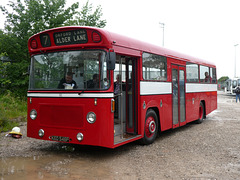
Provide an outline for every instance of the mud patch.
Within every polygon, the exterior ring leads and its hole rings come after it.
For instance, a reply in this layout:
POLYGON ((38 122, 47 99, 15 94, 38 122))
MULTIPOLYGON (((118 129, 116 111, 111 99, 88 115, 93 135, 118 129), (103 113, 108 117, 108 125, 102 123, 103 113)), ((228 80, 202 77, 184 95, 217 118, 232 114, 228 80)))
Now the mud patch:
POLYGON ((98 163, 77 157, 72 157, 68 155, 50 155, 48 156, 36 156, 29 158, 23 157, 19 157, 1 158, 0 165, 0 172, 1 180, 16 179, 20 180, 24 179, 84 179, 108 179, 112 177, 108 173, 109 169, 103 165, 99 165, 98 163))

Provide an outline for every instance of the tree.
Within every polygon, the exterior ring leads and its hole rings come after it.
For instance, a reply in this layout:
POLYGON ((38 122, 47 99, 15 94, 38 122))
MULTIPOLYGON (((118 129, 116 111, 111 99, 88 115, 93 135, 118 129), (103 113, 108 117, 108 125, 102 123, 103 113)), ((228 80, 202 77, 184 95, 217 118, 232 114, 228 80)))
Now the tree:
MULTIPOLYGON (((93 8, 91 3, 90 6, 88 0, 79 13, 79 2, 73 4, 69 7, 65 9, 66 0, 17 0, 15 1, 9 1, 8 6, 12 9, 9 11, 5 6, 0 6, 0 10, 6 17, 5 27, 4 31, 0 31, 0 53, 6 53, 15 63, 8 67, 7 73, 10 73, 5 77, 9 78, 10 83, 8 88, 12 90, 21 90, 24 92, 26 92, 28 85, 28 77, 26 74, 27 68, 30 63, 30 58, 28 54, 27 41, 32 35, 44 30, 61 26, 70 25, 83 25, 100 27, 104 27, 106 24, 106 20, 101 20, 102 10, 99 5, 94 12, 92 12, 93 8)), ((24 95, 27 93, 23 93, 24 95)))
POLYGON ((230 78, 227 76, 223 76, 217 80, 219 81, 217 82, 222 82, 220 83, 224 82, 230 78))
POLYGON ((9 33, 14 33, 18 37, 24 39, 34 34, 44 30, 61 26, 68 25, 94 26, 99 27, 105 27, 106 23, 106 20, 101 20, 102 12, 101 6, 98 6, 92 14, 93 7, 91 3, 90 5, 88 0, 80 12, 78 10, 79 6, 79 2, 72 4, 69 8, 65 9, 66 0, 23 0, 24 2, 23 4, 21 0, 17 0, 17 3, 10 1, 8 5, 12 8, 13 12, 9 12, 4 6, 0 6, 0 10, 5 14, 7 19, 6 24, 5 30, 9 33))
MULTIPOLYGON (((7 68, 10 64, 10 62, 6 62, 2 61, 2 58, 0 61, 0 93, 3 92, 4 89, 2 88, 4 87, 11 83, 9 79, 7 77, 6 79, 7 73, 7 68)), ((5 53, 1 53, 0 56, 0 58, 6 57, 6 54, 5 53)))
POLYGON ((101 6, 98 6, 96 10, 92 13, 92 11, 93 7, 91 3, 90 5, 88 0, 85 5, 82 7, 82 11, 78 13, 78 16, 76 20, 72 22, 69 23, 74 24, 82 26, 92 26, 99 27, 101 28, 106 26, 106 20, 100 20, 101 16, 103 15, 102 12, 101 6))
POLYGON ((2 11, 6 16, 7 21, 6 22, 5 30, 9 33, 14 33, 18 37, 22 39, 27 38, 32 35, 38 32, 43 30, 60 26, 64 25, 64 22, 71 18, 77 13, 78 3, 75 3, 70 7, 65 10, 65 0, 24 0, 24 3, 21 2, 21 0, 17 0, 17 2, 10 1, 8 5, 12 8, 12 12, 9 12, 5 7, 1 6, 0 7, 2 11))

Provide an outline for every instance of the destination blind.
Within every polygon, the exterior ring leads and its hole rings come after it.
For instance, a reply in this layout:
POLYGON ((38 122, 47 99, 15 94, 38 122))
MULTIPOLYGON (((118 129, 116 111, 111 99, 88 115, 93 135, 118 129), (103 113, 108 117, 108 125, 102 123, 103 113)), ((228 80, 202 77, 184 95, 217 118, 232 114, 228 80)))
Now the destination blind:
POLYGON ((81 29, 79 30, 67 31, 61 32, 57 32, 53 34, 54 38, 54 41, 57 46, 64 45, 76 44, 80 44, 87 43, 88 41, 87 35, 87 31, 85 29, 81 29))

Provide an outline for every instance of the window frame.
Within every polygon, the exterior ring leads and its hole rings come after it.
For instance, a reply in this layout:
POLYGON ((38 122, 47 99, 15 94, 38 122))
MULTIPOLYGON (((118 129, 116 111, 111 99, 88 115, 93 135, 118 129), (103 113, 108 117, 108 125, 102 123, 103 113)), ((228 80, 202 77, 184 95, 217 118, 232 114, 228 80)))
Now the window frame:
MULTIPOLYGON (((60 91, 58 90, 65 91, 70 91, 68 90, 77 91, 90 91, 94 90, 99 91, 107 90, 109 89, 111 85, 109 82, 111 82, 110 73, 111 72, 107 69, 106 56, 107 54, 105 50, 101 49, 93 49, 88 50, 79 50, 59 51, 52 52, 45 54, 38 54, 31 57, 31 60, 29 84, 28 90, 48 91, 60 91), (71 53, 76 53, 83 52, 85 53, 98 52, 98 51, 103 53, 102 59, 99 59, 96 64, 98 65, 98 74, 100 78, 102 78, 99 84, 99 88, 95 88, 85 87, 87 86, 85 83, 90 79, 86 77, 91 75, 91 72, 86 71, 85 66, 87 66, 86 62, 87 63, 88 59, 82 59, 84 60, 78 62, 79 64, 83 64, 82 69, 80 69, 80 67, 76 68, 77 70, 79 80, 76 80, 75 76, 73 79, 77 84, 78 87, 74 89, 59 89, 57 86, 63 77, 64 78, 67 72, 72 72, 74 76, 75 72, 72 69, 73 66, 69 65, 69 64, 73 63, 71 62, 66 63, 66 67, 63 68, 62 71, 57 79, 58 80, 53 79, 52 78, 50 82, 57 85, 53 87, 49 87, 42 85, 44 87, 39 87, 34 84, 39 82, 37 81, 36 80, 36 65, 34 65, 38 62, 36 58, 37 57, 42 58, 41 56, 46 57, 44 56, 48 57, 50 55, 48 54, 55 55, 56 55, 57 58, 58 53, 69 53, 71 56, 71 53), (108 84, 106 88, 103 81, 102 83, 102 80, 105 76, 108 79, 108 84), (85 81, 79 81, 82 79, 79 77, 85 77, 83 80, 85 81), (83 85, 80 86, 80 83, 83 83, 83 85)), ((41 66, 43 66, 43 62, 41 66)))
POLYGON ((199 65, 199 74, 200 78, 198 79, 200 79, 200 83, 204 83, 209 84, 211 83, 212 79, 210 76, 210 67, 205 65, 199 65), (210 79, 206 81, 206 78, 205 73, 207 72, 210 78, 210 79), (204 77, 202 80, 203 75, 204 77))
POLYGON ((199 83, 200 79, 199 72, 199 64, 194 63, 190 62, 186 62, 186 83, 199 83), (189 70, 188 67, 189 67, 188 64, 191 65, 196 65, 197 67, 197 72, 196 70, 197 74, 197 77, 196 75, 197 79, 194 78, 193 80, 189 79, 188 78, 188 73, 189 75, 188 70, 189 70))
POLYGON ((151 81, 166 82, 167 80, 167 72, 168 70, 167 65, 167 61, 168 61, 166 56, 159 55, 151 53, 145 52, 143 52, 142 55, 142 76, 143 80, 147 81, 151 81), (143 56, 146 55, 156 57, 160 57, 155 60, 158 61, 159 61, 159 68, 157 68, 144 66, 144 59, 147 59, 143 56), (153 72, 155 74, 159 74, 159 76, 154 76, 156 77, 151 78, 151 74, 153 72), (163 68, 160 67, 163 66, 163 68), (149 68, 150 70, 150 71, 148 70, 149 68), (152 70, 150 69, 152 68, 152 70), (148 77, 149 75, 150 77, 148 77))

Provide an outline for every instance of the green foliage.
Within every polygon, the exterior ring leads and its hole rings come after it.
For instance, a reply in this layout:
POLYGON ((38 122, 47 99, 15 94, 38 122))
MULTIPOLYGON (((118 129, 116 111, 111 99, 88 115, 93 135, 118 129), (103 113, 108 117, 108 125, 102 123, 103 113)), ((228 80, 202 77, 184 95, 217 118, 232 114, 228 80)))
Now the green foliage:
POLYGON ((217 80, 219 81, 217 82, 224 82, 228 79, 230 78, 227 76, 223 76, 217 80))
POLYGON ((17 122, 13 122, 4 118, 2 119, 0 119, 0 132, 6 132, 10 130, 14 127, 19 126, 19 123, 17 122))
POLYGON ((20 97, 16 97, 9 91, 5 94, 0 96, 0 132, 3 131, 7 131, 12 129, 13 127, 18 125, 19 121, 26 121, 27 115, 27 102, 26 98, 24 99, 18 98, 20 97))
POLYGON ((70 21, 70 25, 73 24, 83 26, 92 26, 99 27, 101 28, 106 26, 106 20, 100 20, 100 19, 103 14, 102 15, 102 10, 101 6, 98 6, 94 12, 92 14, 93 7, 91 3, 90 5, 88 0, 84 6, 83 6, 81 11, 79 12, 77 17, 76 20, 72 21, 70 21))
POLYGON ((28 72, 28 68, 29 64, 23 61, 24 62, 13 63, 7 67, 7 73, 8 71, 7 78, 7 79, 12 83, 5 87, 15 94, 13 95, 20 96, 26 96, 26 94, 28 86, 29 78, 27 72, 28 72))
POLYGON ((29 37, 41 31, 52 28, 68 25, 76 25, 89 26, 104 27, 106 24, 106 20, 101 20, 102 10, 99 5, 93 13, 92 3, 90 6, 88 0, 80 12, 78 9, 80 4, 77 2, 66 8, 66 0, 18 0, 14 1, 9 1, 8 8, 0 5, 0 10, 6 17, 5 27, 4 31, 0 30, 0 54, 5 53, 5 55, 14 61, 11 65, 5 64, 0 64, 0 71, 4 68, 4 78, 0 83, 3 83, 6 88, 16 94, 22 96, 26 96, 26 93, 28 85, 28 67, 30 64, 30 57, 29 57, 27 44, 29 37))
POLYGON ((61 26, 63 26, 66 21, 73 18, 77 11, 79 3, 75 3, 66 9, 65 8, 66 0, 23 0, 23 3, 21 0, 17 0, 17 2, 10 1, 9 4, 13 11, 12 12, 8 11, 4 6, 0 6, 0 8, 4 14, 6 14, 7 21, 5 29, 9 32, 13 32, 18 37, 22 39, 28 39, 32 35, 43 30, 61 26))
POLYGON ((10 64, 9 62, 5 62, 5 63, 0 61, 0 86, 4 87, 9 85, 11 82, 7 77, 7 69, 10 65, 10 64))
POLYGON ((104 27, 106 24, 106 20, 100 20, 102 15, 102 11, 101 6, 98 6, 92 14, 93 6, 88 2, 82 7, 82 11, 78 11, 79 3, 77 2, 73 4, 69 7, 65 9, 66 0, 23 0, 23 4, 21 0, 17 0, 17 2, 10 1, 9 4, 13 11, 12 12, 8 11, 4 6, 0 6, 0 10, 6 15, 7 20, 5 30, 10 33, 14 33, 14 35, 24 40, 28 39, 32 35, 44 30, 61 26, 68 25, 76 25, 89 26, 104 27))
POLYGON ((26 48, 27 46, 27 44, 24 44, 26 45, 22 47, 19 40, 14 34, 10 33, 5 33, 2 31, 0 31, 0 56, 6 56, 15 61, 20 61, 24 59, 27 60, 28 54, 27 54, 28 52, 26 48))

